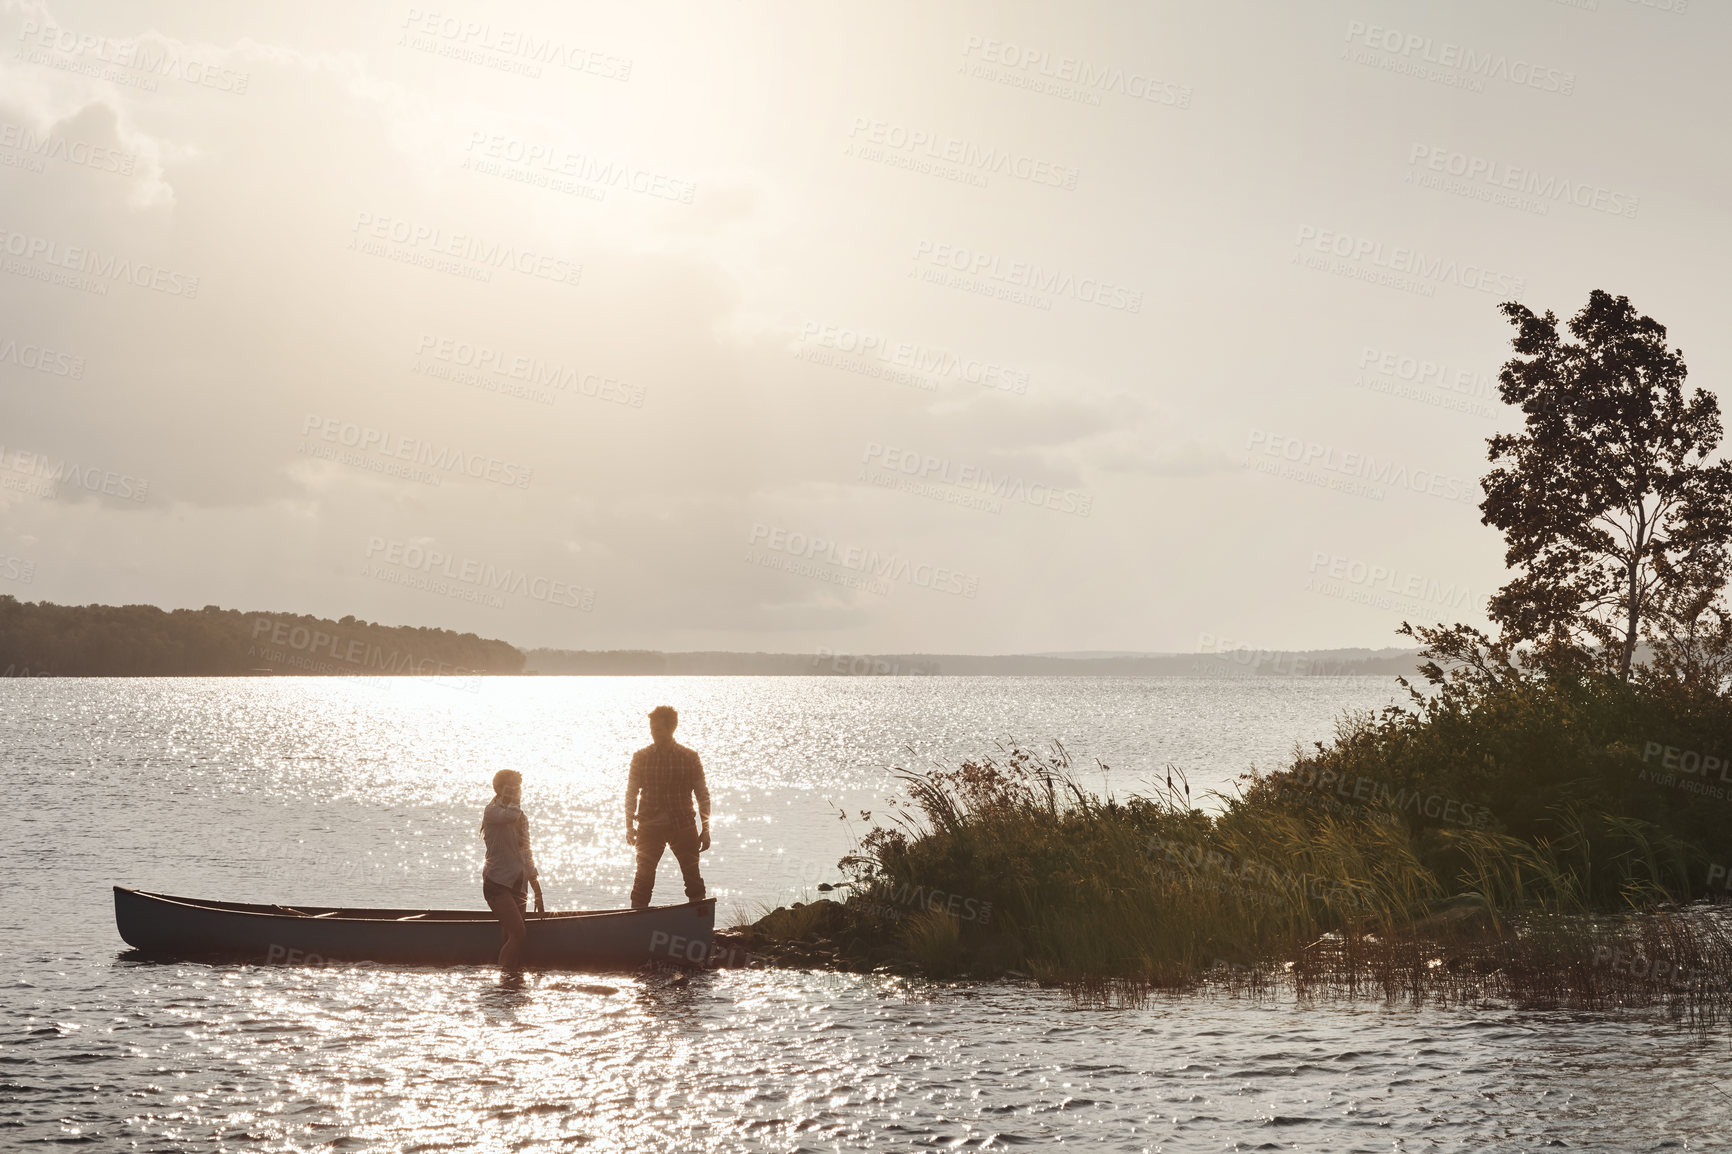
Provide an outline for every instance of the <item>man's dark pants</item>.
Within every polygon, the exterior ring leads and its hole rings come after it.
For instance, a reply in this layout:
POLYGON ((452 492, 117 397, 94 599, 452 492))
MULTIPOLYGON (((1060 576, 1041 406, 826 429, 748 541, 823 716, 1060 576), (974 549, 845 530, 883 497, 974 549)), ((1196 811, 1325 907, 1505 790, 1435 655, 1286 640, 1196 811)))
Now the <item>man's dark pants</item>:
POLYGON ((687 899, 693 902, 705 897, 705 884, 699 872, 698 830, 695 823, 679 825, 645 825, 640 823, 637 829, 637 869, 631 896, 631 907, 640 908, 649 904, 655 881, 657 868, 665 849, 671 849, 682 872, 687 899))

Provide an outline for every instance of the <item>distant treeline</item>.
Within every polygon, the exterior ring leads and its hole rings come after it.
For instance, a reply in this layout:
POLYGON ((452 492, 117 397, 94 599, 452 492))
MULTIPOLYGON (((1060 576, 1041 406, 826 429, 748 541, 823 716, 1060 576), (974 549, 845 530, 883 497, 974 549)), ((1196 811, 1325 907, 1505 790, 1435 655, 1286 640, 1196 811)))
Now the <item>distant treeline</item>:
POLYGON ((205 609, 165 611, 153 606, 65 606, 0 596, 0 676, 450 675, 454 674, 887 676, 934 675, 1155 676, 1234 678, 1413 674, 1416 650, 1345 649, 1290 652, 1240 649, 1213 653, 1080 656, 901 654, 799 653, 519 650, 506 642, 441 629, 387 626, 346 616, 339 621, 294 613, 205 609))
POLYGON ((0 596, 0 676, 91 676, 386 675, 517 674, 524 671, 525 654, 506 642, 441 629, 384 626, 347 616, 338 621, 293 613, 245 612, 208 606, 201 610, 165 610, 152 606, 65 606, 0 596))
POLYGON ((1348 649, 1287 652, 1240 649, 1214 653, 1068 657, 1031 655, 849 654, 824 649, 805 654, 773 653, 614 651, 581 651, 533 649, 527 652, 527 672, 548 674, 609 675, 756 675, 893 676, 926 675, 1181 676, 1226 678, 1382 675, 1415 673, 1417 649, 1348 649))

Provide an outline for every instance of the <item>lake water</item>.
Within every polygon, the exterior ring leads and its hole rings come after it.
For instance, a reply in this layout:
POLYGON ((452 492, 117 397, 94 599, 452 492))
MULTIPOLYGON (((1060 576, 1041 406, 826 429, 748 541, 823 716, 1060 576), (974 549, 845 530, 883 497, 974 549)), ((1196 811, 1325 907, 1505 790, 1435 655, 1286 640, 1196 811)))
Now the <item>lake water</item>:
MULTIPOLYGON (((1732 1137, 1732 1052, 1725 1037, 1696 1038, 1654 1015, 1422 1010, 1191 998, 1137 1010, 1078 1008, 1062 994, 1010 984, 935 985, 841 975, 726 971, 691 978, 545 975, 508 987, 489 969, 211 967, 128 962, 112 926, 111 884, 241 900, 480 907, 478 816, 497 768, 520 768, 551 907, 620 906, 632 873, 620 817, 626 761, 646 739, 643 714, 664 700, 681 708, 680 738, 704 754, 716 810, 716 846, 703 862, 724 923, 813 891, 894 791, 887 767, 974 755, 1003 740, 1061 741, 1101 787, 1128 794, 1178 766, 1196 794, 1229 789, 1250 766, 1279 766, 1296 743, 1327 739, 1342 713, 1386 705, 1399 688, 1380 679, 919 678, 709 678, 16 680, 0 683, 0 745, 8 801, 0 818, 1 1148, 65 1141, 101 1149, 654 1150, 808 1150, 1067 1145, 1088 1150, 1728 1149, 1732 1137)), ((657 897, 678 900, 677 870, 665 861, 657 897)))

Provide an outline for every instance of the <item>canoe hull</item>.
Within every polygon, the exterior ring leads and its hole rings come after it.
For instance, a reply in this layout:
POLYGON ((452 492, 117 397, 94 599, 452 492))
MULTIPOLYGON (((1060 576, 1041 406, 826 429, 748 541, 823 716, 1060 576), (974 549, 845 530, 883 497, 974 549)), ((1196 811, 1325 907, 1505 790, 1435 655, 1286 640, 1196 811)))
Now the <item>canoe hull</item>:
MULTIPOLYGON (((496 963, 502 940, 497 920, 487 911, 465 911, 292 908, 203 901, 114 887, 116 922, 121 938, 151 957, 248 961, 297 965, 363 961, 415 965, 486 965, 496 963)), ((714 898, 701 902, 644 909, 551 914, 527 919, 526 967, 548 969, 611 970, 635 968, 655 960, 696 966, 708 962, 714 926, 714 898)))

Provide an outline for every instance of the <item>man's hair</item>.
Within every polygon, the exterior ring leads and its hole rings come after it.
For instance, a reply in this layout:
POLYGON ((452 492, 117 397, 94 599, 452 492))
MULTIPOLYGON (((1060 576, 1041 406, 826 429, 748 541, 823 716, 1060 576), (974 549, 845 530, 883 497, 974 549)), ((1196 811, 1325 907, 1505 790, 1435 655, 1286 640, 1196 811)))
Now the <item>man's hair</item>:
POLYGON ((514 781, 520 782, 522 776, 520 772, 508 769, 497 771, 493 778, 493 787, 496 794, 502 793, 506 785, 514 781))
POLYGON ((668 705, 658 705, 648 715, 652 723, 657 723, 663 725, 671 731, 677 727, 678 719, 678 711, 668 705))

